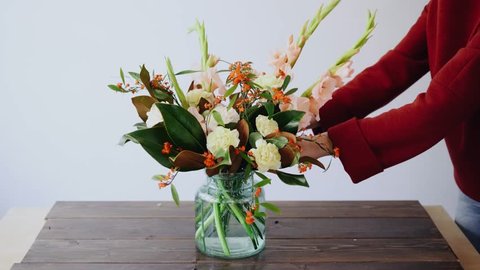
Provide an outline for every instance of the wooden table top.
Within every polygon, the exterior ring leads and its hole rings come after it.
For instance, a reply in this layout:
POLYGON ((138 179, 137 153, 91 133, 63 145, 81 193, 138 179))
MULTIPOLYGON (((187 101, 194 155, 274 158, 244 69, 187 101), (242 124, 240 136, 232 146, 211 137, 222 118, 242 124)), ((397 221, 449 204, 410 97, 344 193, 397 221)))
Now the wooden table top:
POLYGON ((260 269, 264 270, 303 269, 405 269, 463 269, 455 255, 423 207, 417 201, 354 201, 350 202, 314 201, 296 202, 275 202, 283 209, 280 215, 271 214, 267 220, 267 240, 265 250, 258 255, 245 259, 228 261, 207 257, 196 251, 194 240, 194 221, 193 202, 184 202, 178 209, 170 202, 57 202, 47 216, 45 225, 21 263, 14 265, 13 270, 75 270, 118 269, 122 270, 205 269, 260 269))

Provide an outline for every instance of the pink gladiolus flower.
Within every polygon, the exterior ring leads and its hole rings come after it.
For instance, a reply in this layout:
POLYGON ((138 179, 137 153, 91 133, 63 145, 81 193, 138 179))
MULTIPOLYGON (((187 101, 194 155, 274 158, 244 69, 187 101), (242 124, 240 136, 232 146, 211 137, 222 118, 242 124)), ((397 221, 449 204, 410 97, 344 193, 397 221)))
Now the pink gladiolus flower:
POLYGON ((214 91, 218 89, 218 94, 223 96, 226 91, 226 88, 215 67, 211 67, 213 68, 208 68, 206 71, 200 72, 197 79, 199 83, 203 85, 206 89, 207 90, 214 91))
POLYGON ((289 40, 288 48, 287 49, 286 54, 289 65, 291 67, 293 63, 297 60, 301 51, 301 49, 296 43, 293 39, 293 35, 290 35, 289 40))
POLYGON ((205 134, 206 132, 206 123, 205 118, 201 115, 196 107, 189 107, 187 110, 195 117, 200 124, 204 132, 205 134))
POLYGON ((333 77, 336 79, 336 87, 342 87, 344 84, 344 80, 351 77, 354 71, 355 70, 351 67, 352 65, 352 61, 348 61, 338 69, 335 73, 333 77))

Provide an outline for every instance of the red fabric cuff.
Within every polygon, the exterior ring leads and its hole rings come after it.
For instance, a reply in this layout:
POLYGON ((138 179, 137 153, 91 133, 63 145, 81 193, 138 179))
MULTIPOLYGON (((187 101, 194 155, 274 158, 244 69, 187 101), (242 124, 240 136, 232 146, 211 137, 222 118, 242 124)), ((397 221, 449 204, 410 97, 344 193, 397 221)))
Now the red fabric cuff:
POLYGON ((321 128, 325 131, 338 123, 344 122, 353 117, 353 115, 347 110, 345 106, 335 99, 331 99, 319 109, 320 120, 320 124, 321 128))
POLYGON ((328 129, 328 135, 332 141, 334 146, 340 148, 340 160, 341 160, 345 170, 350 176, 353 182, 357 183, 383 171, 383 167, 370 147, 370 146, 364 137, 358 122, 359 120, 353 118, 347 121, 328 129))

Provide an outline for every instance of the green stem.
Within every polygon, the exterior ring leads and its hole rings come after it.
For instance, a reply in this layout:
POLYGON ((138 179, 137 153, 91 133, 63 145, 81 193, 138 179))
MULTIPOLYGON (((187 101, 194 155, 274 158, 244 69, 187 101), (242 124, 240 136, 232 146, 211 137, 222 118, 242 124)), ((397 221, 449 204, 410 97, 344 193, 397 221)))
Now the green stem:
POLYGON ((219 203, 214 203, 213 205, 215 220, 215 224, 217 232, 223 251, 226 256, 228 256, 230 255, 230 251, 227 244, 223 227, 220 221, 221 221, 219 205, 219 203))
MULTIPOLYGON (((235 203, 229 203, 228 205, 238 220, 245 230, 252 240, 252 241, 256 241, 255 240, 251 227, 245 222, 245 218, 242 212, 235 203)), ((218 186, 221 190, 227 201, 233 201, 232 199, 226 191, 221 181, 217 181, 218 186)))

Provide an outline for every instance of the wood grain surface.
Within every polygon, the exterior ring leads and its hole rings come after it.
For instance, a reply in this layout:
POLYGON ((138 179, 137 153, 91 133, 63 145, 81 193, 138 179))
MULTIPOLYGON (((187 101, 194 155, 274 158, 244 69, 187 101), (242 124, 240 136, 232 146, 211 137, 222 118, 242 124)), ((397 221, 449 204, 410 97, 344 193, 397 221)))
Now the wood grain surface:
POLYGON ((422 206, 416 201, 352 201, 332 202, 306 201, 302 202, 275 202, 282 210, 281 214, 271 214, 267 220, 267 238, 265 250, 256 256, 240 260, 226 261, 205 256, 196 250, 194 240, 193 203, 184 203, 178 208, 170 202, 57 202, 49 213, 44 227, 21 263, 14 265, 13 270, 64 270, 81 270, 114 269, 118 270, 191 269, 270 269, 274 270, 293 269, 438 269, 462 269, 456 257, 422 206))

